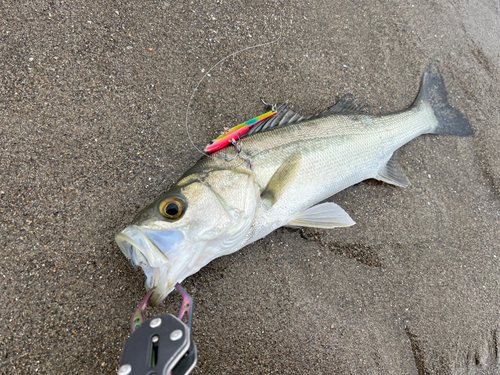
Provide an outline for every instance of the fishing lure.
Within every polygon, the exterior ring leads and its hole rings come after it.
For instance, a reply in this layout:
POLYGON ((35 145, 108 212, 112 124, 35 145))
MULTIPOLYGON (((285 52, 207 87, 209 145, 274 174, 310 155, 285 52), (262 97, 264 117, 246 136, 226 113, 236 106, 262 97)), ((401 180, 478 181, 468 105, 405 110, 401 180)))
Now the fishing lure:
POLYGON ((214 152, 232 143, 231 141, 239 138, 248 131, 251 127, 260 122, 269 118, 278 112, 273 110, 268 112, 244 122, 230 129, 223 134, 213 140, 205 147, 204 151, 210 153, 214 152))

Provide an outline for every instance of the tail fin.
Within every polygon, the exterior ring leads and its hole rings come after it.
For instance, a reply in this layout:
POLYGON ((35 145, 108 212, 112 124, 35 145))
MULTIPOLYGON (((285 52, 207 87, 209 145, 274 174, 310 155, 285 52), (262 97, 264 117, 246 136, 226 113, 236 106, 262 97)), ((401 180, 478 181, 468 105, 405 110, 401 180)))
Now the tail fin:
POLYGON ((446 90, 443 79, 436 66, 432 63, 427 69, 423 76, 420 91, 414 105, 418 105, 419 102, 424 101, 428 102, 431 106, 438 121, 438 127, 431 132, 432 134, 449 135, 464 137, 470 136, 474 133, 467 118, 458 110, 454 108, 448 103, 446 90))

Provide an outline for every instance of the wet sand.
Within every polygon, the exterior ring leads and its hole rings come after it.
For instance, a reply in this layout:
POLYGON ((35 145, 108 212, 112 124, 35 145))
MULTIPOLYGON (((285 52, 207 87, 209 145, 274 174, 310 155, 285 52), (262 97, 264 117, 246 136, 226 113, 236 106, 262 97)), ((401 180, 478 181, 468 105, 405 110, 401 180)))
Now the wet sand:
MULTIPOLYGON (((206 70, 222 58, 237 50, 281 38, 274 44, 240 53, 214 70, 195 95, 189 124, 194 143, 201 148, 220 131, 264 112, 260 98, 279 103, 288 100, 307 114, 324 110, 348 92, 377 112, 392 112, 409 106, 417 95, 421 75, 429 63, 436 61, 444 78, 451 104, 467 115, 476 134, 471 138, 422 136, 400 149, 400 161, 412 184, 406 190, 374 181, 362 182, 330 198, 351 214, 357 225, 337 230, 281 229, 234 254, 216 260, 182 283, 195 300, 194 336, 200 354, 196 374, 499 374, 500 231, 500 4, 496 1, 391 2, 370 0, 361 4, 342 2, 219 2, 132 1, 88 3, 57 1, 5 1, 0 8, 1 39, 0 132, 0 366, 1 374, 116 374, 123 344, 129 335, 129 318, 145 294, 143 273, 135 272, 113 241, 114 234, 128 225, 138 210, 160 194, 201 156, 188 142, 184 126, 186 108, 193 89, 206 70)), ((179 310, 180 298, 173 293, 160 308, 148 309, 148 316, 179 310)))

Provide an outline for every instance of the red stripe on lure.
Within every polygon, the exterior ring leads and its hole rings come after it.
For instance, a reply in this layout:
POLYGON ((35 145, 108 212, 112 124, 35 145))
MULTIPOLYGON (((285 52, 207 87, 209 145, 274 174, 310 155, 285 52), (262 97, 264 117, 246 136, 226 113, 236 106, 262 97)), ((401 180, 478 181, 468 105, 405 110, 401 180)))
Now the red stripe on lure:
POLYGON ((275 111, 270 111, 266 113, 251 119, 230 129, 223 134, 217 138, 211 141, 210 144, 205 147, 204 151, 210 153, 218 150, 230 144, 232 139, 237 139, 247 132, 249 128, 258 123, 272 116, 278 112, 275 111))

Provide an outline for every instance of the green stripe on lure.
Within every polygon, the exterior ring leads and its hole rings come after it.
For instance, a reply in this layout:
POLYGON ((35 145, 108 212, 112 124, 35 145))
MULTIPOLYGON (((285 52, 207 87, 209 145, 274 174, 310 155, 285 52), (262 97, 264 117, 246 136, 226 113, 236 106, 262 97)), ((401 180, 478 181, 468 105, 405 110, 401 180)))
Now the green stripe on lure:
POLYGON ((254 125, 276 114, 276 111, 270 111, 261 115, 251 119, 230 129, 220 136, 213 140, 205 147, 204 151, 211 153, 216 151, 230 144, 232 139, 238 139, 245 133, 254 125))

